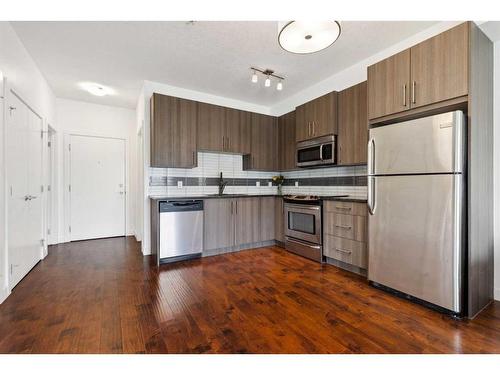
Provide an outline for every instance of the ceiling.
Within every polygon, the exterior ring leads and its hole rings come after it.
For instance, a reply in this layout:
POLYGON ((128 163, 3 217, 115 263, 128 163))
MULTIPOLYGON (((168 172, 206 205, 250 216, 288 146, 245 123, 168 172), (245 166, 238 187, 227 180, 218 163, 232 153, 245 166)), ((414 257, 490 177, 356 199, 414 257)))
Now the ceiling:
POLYGON ((282 50, 277 43, 278 23, 269 21, 206 22, 12 22, 12 26, 46 78, 58 97, 131 108, 135 108, 143 80, 153 81, 266 106, 271 106, 324 79, 398 42, 431 26, 437 22, 398 21, 384 22, 342 22, 342 34, 334 45, 318 53, 307 55, 295 55, 282 50), (265 88, 262 81, 255 85, 250 82, 250 66, 273 69, 276 73, 285 77, 283 92, 278 92, 275 87, 265 88), (78 83, 84 81, 96 82, 110 87, 116 91, 115 95, 102 97, 93 96, 80 88, 78 83))

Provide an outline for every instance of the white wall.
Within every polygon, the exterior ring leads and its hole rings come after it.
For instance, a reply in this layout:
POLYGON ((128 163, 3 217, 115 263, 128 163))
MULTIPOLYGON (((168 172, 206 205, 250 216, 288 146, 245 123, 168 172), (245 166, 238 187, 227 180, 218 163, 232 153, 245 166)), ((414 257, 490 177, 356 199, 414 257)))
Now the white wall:
POLYGON ((65 206, 64 191, 64 169, 67 161, 63 159, 68 155, 64 151, 64 136, 72 134, 121 138, 126 140, 126 158, 127 170, 126 189, 127 193, 126 198, 127 235, 133 235, 135 231, 135 203, 134 199, 136 182, 136 116, 134 110, 124 108, 93 104, 84 102, 58 98, 56 102, 57 134, 57 177, 58 185, 55 194, 58 198, 58 206, 57 210, 59 219, 58 237, 60 242, 66 242, 69 238, 67 216, 68 212, 65 206))
POLYGON ((494 172, 494 254, 494 295, 496 300, 500 300, 500 40, 494 44, 494 172))
MULTIPOLYGON (((55 124, 55 97, 49 85, 24 47, 8 22, 0 22, 0 70, 5 77, 9 88, 13 90, 43 118, 44 131, 47 129, 47 124, 55 124)), ((1 176, 0 198, 0 303, 8 294, 7 266, 8 262, 6 247, 6 210, 5 189, 6 179, 4 175, 4 161, 3 157, 4 147, 4 119, 0 117, 0 155, 0 178, 1 176)))

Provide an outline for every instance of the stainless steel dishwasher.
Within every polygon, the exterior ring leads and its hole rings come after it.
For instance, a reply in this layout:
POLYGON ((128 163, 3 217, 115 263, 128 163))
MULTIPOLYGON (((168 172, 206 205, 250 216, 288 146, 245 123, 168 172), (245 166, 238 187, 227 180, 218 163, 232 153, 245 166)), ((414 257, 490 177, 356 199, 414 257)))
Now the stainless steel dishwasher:
POLYGON ((188 200, 186 201, 170 201, 160 202, 159 209, 159 213, 160 263, 166 263, 200 257, 203 249, 203 200, 188 200))

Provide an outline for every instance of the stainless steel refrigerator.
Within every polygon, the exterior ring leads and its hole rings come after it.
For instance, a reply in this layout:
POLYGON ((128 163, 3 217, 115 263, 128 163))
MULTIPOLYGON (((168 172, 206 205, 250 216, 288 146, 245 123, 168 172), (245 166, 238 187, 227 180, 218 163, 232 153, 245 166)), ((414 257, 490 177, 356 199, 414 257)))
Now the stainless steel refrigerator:
POLYGON ((466 120, 461 110, 428 117, 374 128, 369 130, 368 158, 369 258, 368 279, 376 285, 386 287, 456 313, 462 313, 463 268, 465 245, 466 182, 465 178, 466 158, 466 120))

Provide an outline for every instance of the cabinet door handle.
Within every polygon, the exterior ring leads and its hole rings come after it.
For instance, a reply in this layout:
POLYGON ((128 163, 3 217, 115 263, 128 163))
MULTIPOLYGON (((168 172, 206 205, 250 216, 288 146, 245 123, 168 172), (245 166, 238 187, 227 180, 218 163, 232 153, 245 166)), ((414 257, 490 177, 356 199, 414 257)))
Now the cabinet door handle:
POLYGON ((315 123, 317 122, 313 121, 312 124, 312 134, 314 137, 315 133, 315 123))
POLYGON ((233 215, 233 201, 231 201, 231 215, 233 215))
POLYGON ((412 104, 416 104, 416 81, 413 81, 412 84, 412 104))
POLYGON ((351 226, 339 225, 335 225, 335 227, 348 230, 351 230, 352 228, 351 226))
POLYGON ((235 202, 235 207, 236 215, 238 215, 238 201, 235 202))
POLYGON ((308 136, 311 136, 311 122, 308 122, 308 136))
POLYGON ((229 150, 230 146, 230 140, 229 136, 227 137, 226 146, 227 150, 229 150))
POLYGON ((338 248, 335 248, 336 251, 347 254, 351 254, 353 252, 351 251, 338 248))
POLYGON ((195 158, 196 160, 196 153, 194 150, 192 153, 192 161, 194 166, 196 163, 195 158))
POLYGON ((407 105, 407 101, 406 94, 407 86, 405 83, 403 86, 403 106, 406 107, 407 105))
POLYGON ((350 211, 351 209, 351 207, 347 207, 337 206, 335 208, 339 210, 343 210, 350 211))

